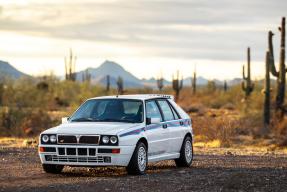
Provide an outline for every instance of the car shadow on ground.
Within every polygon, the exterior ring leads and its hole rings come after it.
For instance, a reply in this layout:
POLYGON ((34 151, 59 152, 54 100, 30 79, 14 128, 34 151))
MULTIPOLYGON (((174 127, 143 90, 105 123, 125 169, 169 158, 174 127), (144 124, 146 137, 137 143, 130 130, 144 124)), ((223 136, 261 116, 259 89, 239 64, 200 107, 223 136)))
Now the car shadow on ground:
MULTIPOLYGON (((125 168, 123 167, 93 167, 89 168, 73 167, 66 166, 61 174, 62 176, 71 177, 121 177, 128 176, 128 175, 125 168)), ((175 163, 172 161, 161 161, 163 162, 154 163, 150 163, 147 169, 147 174, 150 174, 164 172, 169 171, 173 169, 176 169, 175 163)))

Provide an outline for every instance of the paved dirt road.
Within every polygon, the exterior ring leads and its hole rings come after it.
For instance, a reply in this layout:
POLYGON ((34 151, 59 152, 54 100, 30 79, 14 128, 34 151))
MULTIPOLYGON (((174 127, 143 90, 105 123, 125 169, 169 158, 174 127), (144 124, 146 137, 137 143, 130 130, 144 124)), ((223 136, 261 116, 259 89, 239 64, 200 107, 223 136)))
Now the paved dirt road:
POLYGON ((141 176, 128 176, 123 168, 69 168, 65 168, 63 174, 57 175, 47 174, 42 171, 36 149, 32 148, 4 148, 0 150, 0 191, 79 191, 83 192, 90 191, 184 191, 287 191, 287 156, 280 155, 243 156, 231 155, 218 155, 210 154, 200 151, 195 157, 192 168, 176 168, 173 161, 166 161, 159 163, 150 165, 147 175, 141 176))

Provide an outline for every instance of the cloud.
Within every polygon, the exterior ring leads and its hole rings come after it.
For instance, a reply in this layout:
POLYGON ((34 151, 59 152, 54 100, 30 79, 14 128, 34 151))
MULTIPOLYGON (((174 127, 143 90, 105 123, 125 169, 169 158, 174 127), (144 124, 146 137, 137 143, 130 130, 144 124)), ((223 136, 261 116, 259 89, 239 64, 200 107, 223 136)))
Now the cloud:
POLYGON ((0 9, 0 20, 1 30, 40 36, 63 39, 80 40, 88 42, 114 44, 135 49, 141 52, 146 56, 181 58, 221 60, 233 60, 237 61, 245 59, 245 50, 247 46, 252 46, 253 59, 258 60, 263 60, 267 42, 267 33, 269 29, 276 31, 282 15, 286 14, 287 1, 281 0, 268 1, 254 0, 243 0, 239 1, 221 0, 214 1, 206 0, 136 0, 117 0, 107 1, 77 0, 71 1, 63 0, 41 1, 31 0, 24 4, 3 5, 0 9))

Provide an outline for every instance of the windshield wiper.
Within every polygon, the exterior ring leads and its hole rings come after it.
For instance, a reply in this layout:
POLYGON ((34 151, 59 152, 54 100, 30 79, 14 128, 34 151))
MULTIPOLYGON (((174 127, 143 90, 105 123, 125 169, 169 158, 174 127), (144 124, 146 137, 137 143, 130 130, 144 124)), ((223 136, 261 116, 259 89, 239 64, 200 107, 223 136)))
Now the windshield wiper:
POLYGON ((91 122, 95 120, 92 118, 88 118, 82 117, 84 118, 79 118, 71 120, 73 122, 91 122))

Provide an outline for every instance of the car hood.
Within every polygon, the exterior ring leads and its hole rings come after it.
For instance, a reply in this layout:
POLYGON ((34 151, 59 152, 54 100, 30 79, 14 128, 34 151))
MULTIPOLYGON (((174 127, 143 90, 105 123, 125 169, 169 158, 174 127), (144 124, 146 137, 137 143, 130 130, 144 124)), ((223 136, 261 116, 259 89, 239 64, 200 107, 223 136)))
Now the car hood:
POLYGON ((53 128, 51 128, 43 132, 43 133, 48 134, 73 134, 77 135, 92 134, 100 134, 115 135, 119 132, 130 128, 137 127, 141 125, 140 123, 135 124, 127 123, 104 122, 103 122, 75 122, 71 123, 65 123, 53 128))

